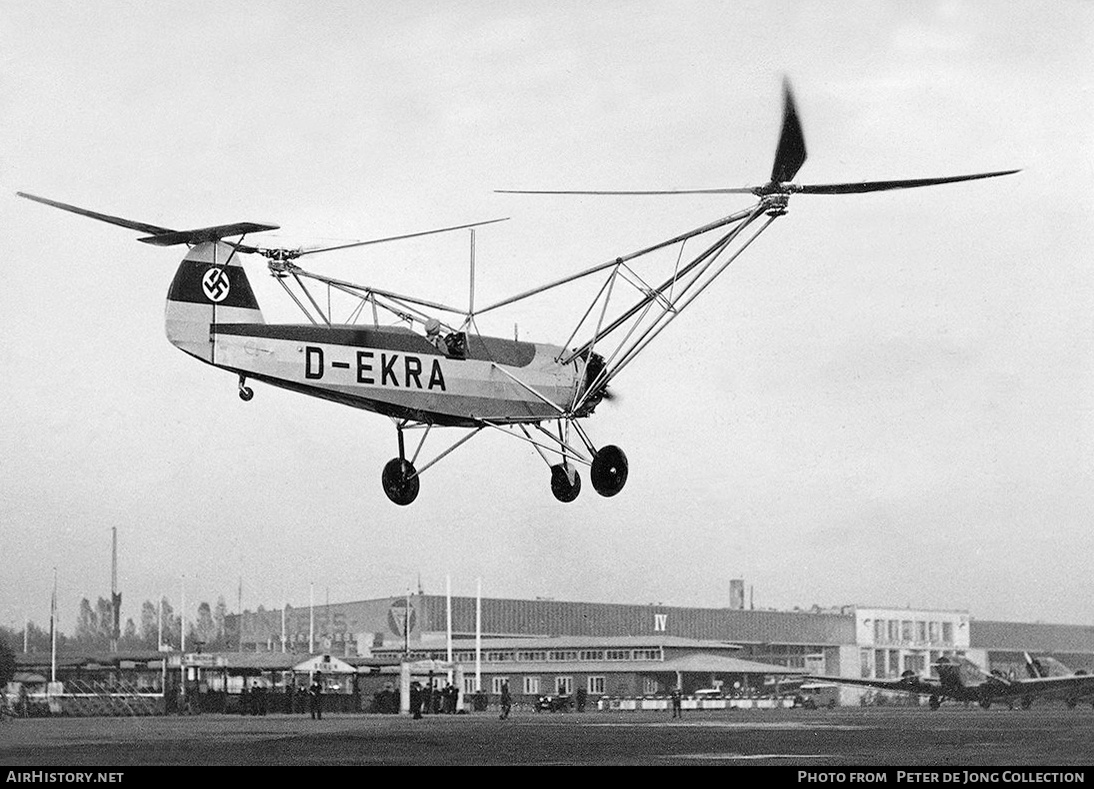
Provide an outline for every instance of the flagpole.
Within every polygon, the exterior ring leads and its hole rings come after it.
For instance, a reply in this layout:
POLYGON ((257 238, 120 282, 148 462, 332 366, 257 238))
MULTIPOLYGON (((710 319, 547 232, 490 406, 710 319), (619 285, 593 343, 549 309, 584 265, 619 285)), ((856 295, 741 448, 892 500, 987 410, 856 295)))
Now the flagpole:
POLYGON ((186 669, 184 656, 185 654, 185 576, 183 575, 180 581, 181 591, 180 624, 180 696, 184 701, 186 693, 186 669))
MULTIPOLYGON (((453 658, 452 608, 451 587, 451 580, 450 575, 446 575, 446 604, 447 626, 447 644, 446 661, 451 666, 453 658)), ((448 682, 452 684, 453 678, 453 672, 450 666, 448 673, 448 682)))
POLYGON ((180 652, 185 652, 185 607, 186 603, 185 592, 185 576, 182 576, 180 582, 181 595, 180 618, 180 652))
POLYGON ((54 566, 54 581, 51 602, 50 632, 51 650, 51 683, 56 683, 56 634, 57 630, 56 623, 57 595, 57 570, 54 566))
POLYGON ((476 693, 481 692, 481 653, 482 631, 481 622, 482 600, 482 590, 481 577, 477 579, 476 604, 476 656, 475 687, 476 693))
POLYGON ((237 597, 238 621, 238 652, 243 653, 243 638, 244 616, 242 606, 242 574, 239 578, 237 597))
POLYGON ((310 592, 309 637, 309 655, 314 654, 314 582, 310 586, 310 592))

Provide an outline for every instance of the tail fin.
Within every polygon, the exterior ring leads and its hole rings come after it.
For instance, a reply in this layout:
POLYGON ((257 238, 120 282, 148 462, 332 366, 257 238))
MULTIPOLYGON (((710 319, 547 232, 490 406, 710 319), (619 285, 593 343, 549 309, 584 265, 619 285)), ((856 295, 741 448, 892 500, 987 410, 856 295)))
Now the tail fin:
POLYGON ((234 247, 223 242, 210 241, 196 244, 182 260, 168 292, 166 310, 166 333, 170 342, 184 351, 205 361, 215 363, 211 329, 212 324, 239 323, 264 323, 261 311, 234 247))

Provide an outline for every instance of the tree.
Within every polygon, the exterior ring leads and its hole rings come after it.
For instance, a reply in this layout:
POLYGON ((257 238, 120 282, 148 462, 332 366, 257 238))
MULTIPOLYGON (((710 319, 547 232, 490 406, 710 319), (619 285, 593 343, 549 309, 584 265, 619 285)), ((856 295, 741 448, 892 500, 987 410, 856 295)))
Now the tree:
POLYGON ((197 612, 197 619, 195 625, 195 631, 197 640, 208 646, 212 644, 216 636, 216 626, 213 617, 210 605, 206 602, 202 602, 199 606, 197 612))
POLYGON ((113 610, 111 601, 102 597, 98 597, 96 604, 96 612, 98 624, 98 629, 96 643, 101 644, 102 648, 106 648, 111 642, 113 635, 113 610))
POLYGON ((216 642, 219 648, 227 646, 226 620, 227 614, 227 607, 223 595, 218 597, 216 606, 213 613, 213 618, 216 629, 216 642))
POLYGON ((167 598, 163 597, 161 601, 162 626, 163 630, 163 644, 169 646, 173 645, 177 646, 179 642, 179 618, 174 616, 172 607, 167 598))
POLYGON ((140 640, 138 636, 136 624, 132 618, 128 618, 126 621, 121 641, 128 648, 132 649, 140 646, 140 640))
POLYGON ((89 601, 86 597, 81 599, 78 609, 76 626, 74 635, 77 642, 83 646, 91 646, 94 642, 98 632, 98 618, 96 613, 92 608, 89 601))
POLYGON ((9 645, 6 634, 0 634, 0 689, 13 679, 16 666, 14 653, 9 645))
POLYGON ((49 652, 51 647, 48 628, 46 629, 41 628, 32 621, 28 621, 27 626, 27 644, 29 652, 40 654, 49 652))
POLYGON ((141 607, 139 633, 140 642, 143 647, 149 649, 158 649, 159 625, 157 607, 150 601, 146 600, 141 607))

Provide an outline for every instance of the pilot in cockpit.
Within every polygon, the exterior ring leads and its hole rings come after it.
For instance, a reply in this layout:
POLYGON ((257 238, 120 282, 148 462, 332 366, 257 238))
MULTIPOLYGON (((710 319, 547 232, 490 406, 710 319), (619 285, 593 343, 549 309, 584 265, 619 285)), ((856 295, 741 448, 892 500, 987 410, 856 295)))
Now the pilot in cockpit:
POLYGON ((426 321, 425 325, 426 337, 428 341, 444 354, 448 355, 448 346, 446 340, 440 335, 441 326, 440 322, 435 318, 431 318, 426 321))

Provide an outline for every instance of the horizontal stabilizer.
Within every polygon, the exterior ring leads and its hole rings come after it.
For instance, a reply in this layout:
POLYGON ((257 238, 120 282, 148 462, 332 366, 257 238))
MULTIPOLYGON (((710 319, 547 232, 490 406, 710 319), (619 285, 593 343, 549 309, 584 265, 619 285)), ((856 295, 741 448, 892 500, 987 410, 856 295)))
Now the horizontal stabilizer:
POLYGON ((280 226, 247 222, 232 223, 190 230, 161 232, 151 236, 139 238, 141 242, 159 246, 171 246, 181 244, 194 244, 219 240, 227 237, 278 229, 280 226))

